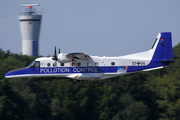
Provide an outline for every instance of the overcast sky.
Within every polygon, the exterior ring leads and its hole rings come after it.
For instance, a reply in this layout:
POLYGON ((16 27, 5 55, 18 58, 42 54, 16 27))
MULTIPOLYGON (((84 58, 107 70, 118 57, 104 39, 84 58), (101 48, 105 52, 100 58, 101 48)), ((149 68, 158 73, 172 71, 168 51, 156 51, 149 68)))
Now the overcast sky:
POLYGON ((79 52, 85 52, 89 55, 106 56, 118 56, 148 50, 150 49, 155 39, 160 32, 172 32, 173 46, 177 45, 180 41, 180 0, 0 0, 0 47, 4 50, 10 50, 11 52, 20 54, 22 49, 21 44, 22 43, 19 22, 18 16, 19 12, 23 10, 20 6, 22 4, 37 3, 41 5, 37 7, 38 11, 43 11, 43 15, 40 33, 39 42, 39 54, 45 56, 49 55, 53 55, 54 50, 54 46, 60 47, 62 53, 79 52))

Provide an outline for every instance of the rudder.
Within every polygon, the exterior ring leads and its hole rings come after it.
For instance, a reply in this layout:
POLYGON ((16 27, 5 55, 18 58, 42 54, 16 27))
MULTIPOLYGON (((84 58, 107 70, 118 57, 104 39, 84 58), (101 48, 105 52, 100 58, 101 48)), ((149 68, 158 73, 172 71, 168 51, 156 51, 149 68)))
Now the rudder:
POLYGON ((162 32, 162 34, 161 32, 159 36, 158 34, 158 38, 156 40, 155 44, 157 44, 151 49, 155 49, 153 57, 153 59, 168 59, 173 58, 172 42, 171 32, 162 32), (153 48, 155 47, 156 45, 156 48, 153 48))

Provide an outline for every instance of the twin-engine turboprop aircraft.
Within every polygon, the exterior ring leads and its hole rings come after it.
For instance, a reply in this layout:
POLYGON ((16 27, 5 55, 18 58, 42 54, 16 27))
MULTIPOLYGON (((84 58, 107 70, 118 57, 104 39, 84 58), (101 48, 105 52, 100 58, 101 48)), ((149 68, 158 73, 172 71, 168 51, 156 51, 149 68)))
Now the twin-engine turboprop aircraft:
POLYGON ((84 53, 72 53, 66 54, 60 53, 60 49, 57 57, 56 52, 56 47, 55 49, 55 53, 54 57, 44 57, 38 58, 28 66, 23 68, 16 69, 8 72, 5 75, 6 78, 29 77, 56 77, 56 76, 75 79, 76 80, 97 80, 104 79, 117 76, 131 73, 141 71, 146 71, 158 69, 162 68, 167 65, 174 61, 169 58, 173 58, 172 42, 171 37, 171 33, 169 32, 162 32, 164 33, 159 33, 151 49, 148 51, 133 54, 117 57, 106 57, 90 56, 84 53))

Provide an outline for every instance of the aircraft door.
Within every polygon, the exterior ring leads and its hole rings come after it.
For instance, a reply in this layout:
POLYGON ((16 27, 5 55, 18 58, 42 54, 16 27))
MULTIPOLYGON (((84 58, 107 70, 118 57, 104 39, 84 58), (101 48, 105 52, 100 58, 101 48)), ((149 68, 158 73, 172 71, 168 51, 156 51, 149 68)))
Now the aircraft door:
POLYGON ((117 65, 118 63, 116 59, 112 59, 114 60, 109 60, 109 71, 110 73, 115 72, 117 72, 117 65))
POLYGON ((109 73, 110 71, 109 60, 105 59, 102 59, 100 63, 100 66, 104 66, 102 68, 102 70, 104 73, 109 73))
POLYGON ((109 60, 106 60, 102 59, 100 63, 99 61, 99 66, 109 66, 108 63, 109 65, 109 60))

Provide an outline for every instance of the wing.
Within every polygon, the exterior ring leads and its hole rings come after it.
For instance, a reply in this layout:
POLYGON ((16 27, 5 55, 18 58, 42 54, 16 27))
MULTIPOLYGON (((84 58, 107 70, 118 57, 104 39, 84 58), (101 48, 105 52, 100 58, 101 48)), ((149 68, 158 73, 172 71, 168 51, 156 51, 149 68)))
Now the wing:
POLYGON ((75 59, 87 60, 91 57, 90 56, 84 53, 69 53, 65 56, 69 57, 73 57, 71 58, 75 59))

